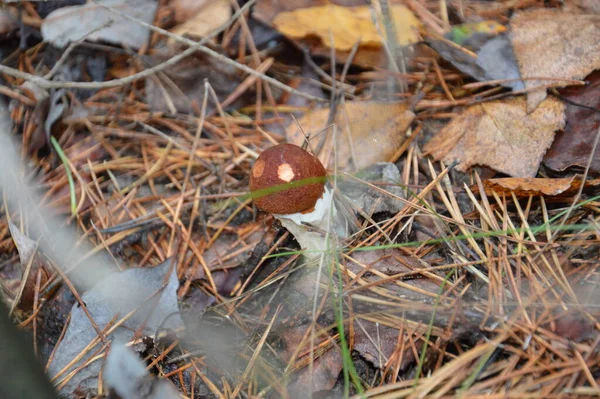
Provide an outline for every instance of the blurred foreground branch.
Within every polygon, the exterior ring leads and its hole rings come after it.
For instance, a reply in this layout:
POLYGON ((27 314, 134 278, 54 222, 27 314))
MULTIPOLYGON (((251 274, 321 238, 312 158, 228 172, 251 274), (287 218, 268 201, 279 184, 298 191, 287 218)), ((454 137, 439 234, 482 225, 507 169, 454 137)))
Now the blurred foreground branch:
POLYGON ((2 383, 0 383, 0 397, 4 399, 20 399, 25 398, 48 399, 57 399, 58 397, 46 376, 41 365, 35 356, 24 332, 19 330, 11 321, 8 316, 8 310, 3 304, 0 308, 0 374, 2 383))

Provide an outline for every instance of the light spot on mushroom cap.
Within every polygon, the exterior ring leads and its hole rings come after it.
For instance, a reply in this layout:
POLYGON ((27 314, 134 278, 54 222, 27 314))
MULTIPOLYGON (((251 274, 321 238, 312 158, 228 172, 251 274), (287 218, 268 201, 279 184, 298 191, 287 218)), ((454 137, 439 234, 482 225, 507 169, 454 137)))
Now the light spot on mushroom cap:
POLYGON ((286 163, 285 163, 278 166, 278 176, 280 180, 287 182, 289 182, 293 180, 295 176, 293 169, 290 164, 286 163))
POLYGON ((265 168, 265 163, 262 159, 258 159, 260 160, 257 160, 252 170, 252 173, 255 178, 261 177, 263 173, 265 168))

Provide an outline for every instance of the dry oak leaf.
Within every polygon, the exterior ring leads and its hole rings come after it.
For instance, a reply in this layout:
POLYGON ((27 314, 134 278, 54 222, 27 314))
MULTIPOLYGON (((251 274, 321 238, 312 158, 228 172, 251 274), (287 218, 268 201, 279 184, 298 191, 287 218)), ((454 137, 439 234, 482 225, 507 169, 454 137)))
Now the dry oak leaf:
POLYGON ((292 143, 302 145, 305 139, 304 132, 314 137, 311 141, 311 148, 320 148, 320 143, 323 138, 325 143, 318 155, 321 162, 329 168, 333 168, 336 160, 338 170, 359 170, 380 162, 391 162, 406 139, 406 131, 414 119, 414 113, 404 104, 369 102, 346 102, 339 105, 334 123, 337 127, 336 134, 332 134, 331 129, 327 124, 329 113, 329 108, 321 108, 310 111, 295 123, 290 124, 287 130, 287 136, 292 143), (336 139, 335 157, 334 159, 333 141, 334 135, 336 139))
MULTIPOLYGON (((331 4, 326 5, 281 12, 272 21, 277 30, 283 34, 293 39, 301 39, 313 36, 318 37, 322 43, 339 51, 348 51, 354 46, 356 42, 360 42, 360 46, 381 48, 383 44, 383 39, 373 22, 370 6, 346 7, 331 4)), ((396 39, 399 45, 407 45, 419 41, 418 29, 422 24, 407 7, 400 5, 392 5, 391 14, 396 30, 396 39)))
MULTIPOLYGON (((507 178, 487 179, 483 181, 483 189, 487 195, 492 195, 493 193, 510 195, 512 192, 518 197, 527 197, 531 195, 555 196, 564 195, 571 195, 577 192, 583 183, 585 188, 594 188, 600 186, 600 179, 588 180, 583 182, 580 176, 572 176, 567 178, 507 178)), ((470 188, 475 193, 479 193, 479 187, 476 185, 470 188)))
POLYGON ((200 8, 188 5, 189 1, 180 0, 177 4, 181 4, 178 10, 176 5, 176 19, 184 18, 185 11, 190 11, 193 13, 186 15, 184 22, 174 27, 170 32, 180 35, 190 35, 200 37, 207 36, 229 20, 232 14, 230 4, 228 0, 213 0, 201 2, 200 8), (185 6, 194 7, 188 10, 185 6))
POLYGON ((526 113, 526 102, 524 98, 518 97, 470 106, 446 125, 435 137, 426 144, 425 151, 437 159, 448 163, 459 161, 457 169, 464 172, 473 165, 483 165, 514 177, 535 177, 543 156, 552 143, 556 131, 563 128, 565 124, 565 105, 553 97, 547 99, 532 113, 526 113))
MULTIPOLYGON (((596 69, 600 68, 600 15, 571 14, 553 10, 538 9, 538 10, 517 13, 511 20, 510 24, 512 44, 522 78, 542 77, 566 79, 581 79, 596 69)), ((527 110, 531 113, 546 97, 546 89, 542 88, 527 93, 527 110)), ((561 82, 545 80, 524 80, 526 90, 542 85, 555 85, 561 82)))

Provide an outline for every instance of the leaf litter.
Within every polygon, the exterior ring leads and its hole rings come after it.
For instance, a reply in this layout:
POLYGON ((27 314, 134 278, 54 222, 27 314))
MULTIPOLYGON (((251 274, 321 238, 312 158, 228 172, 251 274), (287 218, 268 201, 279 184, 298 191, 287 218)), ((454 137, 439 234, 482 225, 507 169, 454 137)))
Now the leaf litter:
MULTIPOLYGON (((61 220, 50 236, 26 225, 38 221, 17 191, 6 190, 7 209, 50 259, 48 283, 33 284, 33 302, 12 315, 33 337, 57 387, 73 397, 114 392, 127 397, 166 397, 175 391, 186 397, 304 397, 311 394, 344 397, 510 396, 516 392, 541 396, 586 395, 597 391, 598 290, 597 277, 597 167, 589 161, 596 139, 594 82, 595 24, 584 4, 467 2, 393 2, 335 1, 326 6, 342 16, 334 31, 313 30, 323 21, 322 2, 312 1, 228 3, 229 15, 190 8, 189 2, 160 3, 147 21, 153 29, 126 18, 131 38, 120 23, 70 36, 68 10, 85 19, 93 3, 73 9, 25 3, 21 12, 29 43, 59 16, 65 24, 49 41, 58 47, 73 43, 65 58, 48 44, 4 58, 2 94, 10 99, 11 135, 20 140, 43 200, 53 211, 42 213, 42 221, 61 220), (331 242, 329 253, 314 264, 297 252, 298 245, 273 217, 256 211, 246 196, 249 171, 256 156, 270 145, 288 140, 316 152, 329 169, 338 207, 354 230, 344 241, 331 242), (227 27, 208 44, 215 52, 198 52, 175 64, 170 61, 193 42, 168 34, 187 20, 194 28, 176 32, 204 37, 218 25, 227 27), (46 241, 73 229, 83 234, 57 257, 46 241), (356 38, 344 33, 360 16, 369 33, 352 56, 356 38), (95 255, 102 255, 101 272, 92 284, 82 282, 95 255), (563 86, 584 78, 591 84, 566 89, 525 93, 536 85, 563 86), (135 313, 111 332, 110 327, 138 306, 158 312, 153 316, 135 313), (59 98, 55 112, 45 109, 44 98, 59 98), (564 33, 562 46, 551 31, 559 22, 564 33), (414 23, 395 25, 397 9, 414 23), (117 281, 147 294, 137 297, 130 287, 114 291, 117 281), (105 60, 106 69, 88 66, 91 59, 105 60), (48 145, 51 136, 59 144, 62 158, 48 145), (203 93, 212 88, 221 107, 203 93), (101 83, 111 78, 119 80, 109 89, 101 83), (301 22, 304 15, 314 16, 314 25, 301 22), (71 81, 88 84, 84 94, 71 81), (542 32, 543 45, 530 41, 542 32), (259 24, 270 34, 258 38, 259 24), (431 47, 414 40, 421 34, 431 47), (145 33, 129 43, 138 28, 145 33), (272 27, 294 40, 285 41, 272 27), (134 75, 154 67, 153 74, 134 75)), ((20 275, 7 275, 19 257, 6 214, 0 223, 0 243, 7 257, 2 266, 3 283, 20 282, 20 275)), ((2 145, 2 163, 20 153, 2 145)), ((328 232, 305 226, 326 239, 328 232)))
POLYGON ((565 126, 565 105, 557 99, 551 98, 542 103, 536 110, 528 114, 525 101, 521 98, 504 99, 471 106, 451 121, 435 138, 428 142, 424 149, 438 159, 442 159, 447 163, 458 162, 457 169, 466 172, 472 165, 484 165, 514 177, 533 177, 537 172, 544 155, 552 143, 556 132, 565 126))
POLYGON ((162 264, 151 268, 135 268, 111 275, 101 281, 93 288, 82 295, 82 299, 87 311, 79 304, 74 305, 69 322, 62 341, 58 344, 48 370, 48 374, 59 383, 61 393, 68 396, 86 394, 97 390, 99 372, 101 364, 93 359, 95 353, 107 342, 114 337, 126 342, 134 338, 136 331, 145 335, 154 335, 159 328, 176 329, 182 326, 181 318, 176 315, 164 321, 164 316, 179 312, 176 293, 179 285, 175 273, 171 270, 171 262, 167 261, 162 264), (98 332, 90 322, 90 316, 104 335, 102 340, 98 339, 98 332), (73 376, 69 374, 75 369, 79 371, 73 376))

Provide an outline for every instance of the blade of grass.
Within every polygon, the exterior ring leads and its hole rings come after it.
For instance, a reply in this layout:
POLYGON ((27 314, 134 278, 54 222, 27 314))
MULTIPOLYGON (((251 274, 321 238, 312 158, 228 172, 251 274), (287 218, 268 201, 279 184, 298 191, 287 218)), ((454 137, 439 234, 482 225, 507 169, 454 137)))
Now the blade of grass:
POLYGON ((65 168, 66 175, 68 180, 70 196, 71 210, 72 215, 76 214, 77 203, 76 198, 75 185, 71 170, 70 169, 70 163, 68 158, 62 149, 55 137, 51 136, 50 140, 59 157, 65 168))

